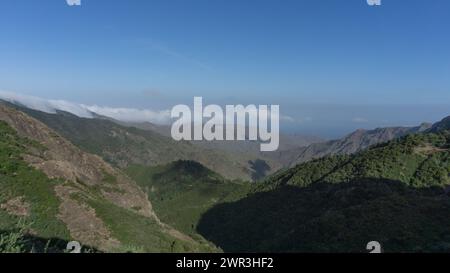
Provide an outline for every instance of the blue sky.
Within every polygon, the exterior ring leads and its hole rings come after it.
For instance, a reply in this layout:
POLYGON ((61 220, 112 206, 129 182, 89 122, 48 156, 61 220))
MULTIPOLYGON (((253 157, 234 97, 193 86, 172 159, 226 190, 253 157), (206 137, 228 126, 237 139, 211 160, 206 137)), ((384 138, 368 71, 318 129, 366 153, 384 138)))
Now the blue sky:
POLYGON ((365 0, 171 0, 152 1, 142 0, 82 0, 82 7, 69 7, 64 0, 3 0, 0 5, 0 89, 51 99, 62 99, 80 103, 163 110, 177 103, 192 103, 193 96, 204 96, 207 103, 280 104, 282 113, 294 117, 296 122, 284 126, 293 130, 333 137, 359 127, 370 128, 381 126, 418 124, 423 121, 435 121, 450 113, 450 2, 446 0, 383 0, 380 7, 369 7, 365 0))

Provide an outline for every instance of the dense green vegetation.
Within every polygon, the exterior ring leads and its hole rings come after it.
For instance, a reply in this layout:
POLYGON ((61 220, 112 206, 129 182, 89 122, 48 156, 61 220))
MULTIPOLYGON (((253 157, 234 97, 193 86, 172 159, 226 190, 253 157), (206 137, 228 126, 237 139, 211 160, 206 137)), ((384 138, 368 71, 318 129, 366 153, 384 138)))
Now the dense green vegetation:
MULTIPOLYGON (((30 228, 40 236, 45 237, 57 237, 63 239, 69 239, 69 233, 64 224, 56 217, 58 213, 59 201, 54 192, 54 186, 61 181, 50 179, 43 173, 28 165, 22 158, 22 154, 29 149, 46 149, 43 147, 25 138, 19 137, 13 129, 4 122, 0 121, 0 204, 7 205, 7 202, 14 199, 18 200, 15 205, 16 209, 20 210, 22 214, 27 214, 27 219, 31 224, 30 228)), ((16 225, 20 219, 20 217, 0 209, 0 230, 7 230, 16 225)))
POLYGON ((197 223, 203 213, 216 204, 226 202, 234 201, 245 196, 250 187, 249 183, 238 181, 229 181, 217 174, 206 168, 199 163, 191 161, 177 161, 164 166, 156 167, 132 166, 126 171, 147 193, 151 201, 156 212, 162 221, 188 234, 195 236, 197 223))
POLYGON ((385 251, 397 252, 438 251, 450 251, 450 200, 445 188, 449 185, 450 163, 449 153, 450 143, 450 135, 448 131, 439 131, 435 133, 411 135, 369 149, 351 156, 331 156, 305 163, 288 170, 281 171, 253 189, 253 194, 236 202, 217 205, 203 215, 197 228, 199 233, 226 251, 263 252, 365 252, 365 246, 370 241, 376 240, 382 243, 385 251))
POLYGON ((284 185, 307 186, 315 182, 323 182, 336 183, 365 178, 375 178, 397 180, 415 187, 441 186, 450 184, 449 176, 450 170, 449 133, 442 132, 439 133, 415 134, 372 147, 372 148, 350 156, 330 156, 304 163, 286 171, 281 171, 267 180, 259 189, 272 189, 277 186, 284 185))
POLYGON ((194 242, 184 241, 176 238, 163 231, 160 225, 153 219, 139 215, 132 211, 115 206, 107 201, 87 200, 91 206, 95 209, 97 215, 104 221, 108 228, 112 232, 112 236, 120 241, 121 245, 119 249, 113 250, 120 252, 210 252, 213 248, 206 241, 202 242, 194 242))
POLYGON ((365 248, 368 241, 379 241, 386 252, 450 251, 450 202, 441 189, 418 189, 409 187, 399 181, 372 179, 352 182, 332 184, 326 183, 314 183, 307 187, 283 186, 271 191, 256 193, 234 203, 221 204, 208 211, 202 218, 198 227, 199 233, 222 248, 226 252, 366 252, 365 248))
POLYGON ((8 232, 0 232, 0 253, 21 253, 25 252, 26 242, 25 238, 28 226, 27 227, 23 220, 16 223, 16 229, 8 232))

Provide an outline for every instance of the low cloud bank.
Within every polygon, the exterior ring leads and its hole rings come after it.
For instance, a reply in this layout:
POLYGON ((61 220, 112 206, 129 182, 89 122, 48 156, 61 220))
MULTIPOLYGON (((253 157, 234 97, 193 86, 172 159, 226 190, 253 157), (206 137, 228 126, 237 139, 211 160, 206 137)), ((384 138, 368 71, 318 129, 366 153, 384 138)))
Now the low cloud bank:
POLYGON ((169 124, 171 120, 170 114, 170 110, 155 111, 146 109, 122 108, 104 107, 95 105, 93 106, 81 105, 86 109, 97 114, 113 118, 117 120, 129 122, 149 122, 157 124, 169 124))
POLYGON ((117 108, 94 105, 89 105, 79 104, 63 100, 49 100, 36 97, 9 92, 0 91, 0 99, 15 104, 24 106, 31 109, 41 111, 46 113, 55 114, 59 111, 64 111, 75 115, 79 117, 88 118, 93 118, 96 114, 112 118, 120 121, 131 122, 149 122, 157 124, 170 124, 170 110, 154 111, 145 109, 125 108, 117 108))

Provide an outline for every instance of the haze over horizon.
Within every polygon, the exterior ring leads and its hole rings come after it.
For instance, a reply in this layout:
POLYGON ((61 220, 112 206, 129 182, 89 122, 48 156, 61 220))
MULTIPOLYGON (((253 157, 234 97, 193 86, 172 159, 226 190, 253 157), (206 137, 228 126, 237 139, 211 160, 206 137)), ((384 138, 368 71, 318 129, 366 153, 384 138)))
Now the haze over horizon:
POLYGON ((31 96, 111 109, 121 108, 146 110, 150 118, 158 118, 152 114, 164 113, 174 105, 181 103, 191 105, 194 96, 203 96, 207 104, 280 104, 282 115, 293 118, 283 123, 284 130, 331 138, 341 136, 355 129, 391 126, 413 126, 425 122, 435 122, 448 115, 450 107, 450 54, 450 37, 442 31, 442 26, 450 24, 448 1, 383 1, 380 7, 371 7, 363 0, 339 1, 284 1, 282 6, 272 1, 241 1, 233 3, 228 1, 144 1, 129 1, 83 0, 81 6, 68 6, 65 1, 19 1, 3 2, 0 12, 0 90, 31 96))

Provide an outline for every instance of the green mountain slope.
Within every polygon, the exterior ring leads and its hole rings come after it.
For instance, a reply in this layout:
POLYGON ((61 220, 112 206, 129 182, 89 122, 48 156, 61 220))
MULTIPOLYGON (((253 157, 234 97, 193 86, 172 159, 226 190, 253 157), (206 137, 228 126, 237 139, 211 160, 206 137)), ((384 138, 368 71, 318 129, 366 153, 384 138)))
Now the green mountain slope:
POLYGON ((16 225, 19 221, 21 217, 26 217, 33 223, 32 228, 40 235, 46 237, 57 237, 63 239, 70 239, 69 231, 61 220, 57 219, 58 209, 60 202, 54 193, 53 187, 63 182, 55 179, 50 179, 43 173, 31 167, 21 159, 22 154, 30 147, 41 150, 45 148, 37 143, 24 138, 18 137, 15 131, 4 122, 0 120, 0 202, 1 206, 0 215, 0 230, 6 230, 16 225))
POLYGON ((234 203, 221 204, 208 211, 199 222, 198 232, 227 252, 366 252, 366 244, 371 241, 379 241, 386 252, 450 251, 450 235, 449 226, 450 202, 442 190, 427 190, 411 188, 398 181, 375 179, 369 179, 336 184, 314 183, 307 187, 283 186, 271 191, 256 193, 234 203))
POLYGON ((450 164, 450 133, 446 130, 436 132, 412 135, 373 147, 365 151, 349 156, 332 156, 301 164, 291 169, 279 172, 252 190, 253 194, 236 202, 217 205, 203 215, 198 226, 198 232, 226 251, 263 252, 366 252, 365 246, 370 241, 379 241, 387 252, 450 251, 450 231, 448 227, 450 223, 450 200, 446 192, 449 184, 450 164))
POLYGON ((435 123, 429 131, 432 132, 437 132, 445 130, 450 130, 450 116, 445 118, 439 122, 435 123))
MULTIPOLYGON (((115 169, 98 157, 82 151, 38 121, 14 109, 0 105, 0 251, 12 251, 6 242, 17 234, 40 245, 40 251, 50 239, 59 247, 58 252, 65 248, 64 242, 75 240, 86 246, 102 251, 118 251, 137 250, 149 252, 180 252, 215 251, 210 245, 202 241, 197 241, 162 222, 154 212, 146 194, 126 175, 115 169), (24 221, 26 228, 22 228, 24 221)), ((30 251, 32 247, 28 241, 25 251, 30 251)))
POLYGON ((371 130, 359 129, 347 135, 340 139, 332 140, 324 142, 316 143, 303 147, 286 150, 281 150, 277 153, 269 154, 269 156, 279 161, 286 167, 293 167, 296 165, 315 159, 333 155, 350 155, 364 150, 374 145, 384 143, 401 137, 407 135, 425 131, 431 127, 431 124, 424 123, 416 127, 394 127, 378 128, 371 130))
POLYGON ((416 187, 442 186, 450 183, 448 175, 450 171, 449 144, 449 135, 445 132, 439 133, 415 134, 372 147, 368 150, 353 155, 331 156, 311 161, 279 173, 268 179, 260 188, 273 188, 274 186, 287 185, 306 186, 315 182, 326 182, 335 183, 345 181, 350 181, 361 178, 381 178, 401 181, 408 185, 416 187))
POLYGON ((44 123, 77 146, 90 153, 94 153, 115 166, 124 169, 131 165, 155 166, 162 165, 178 160, 193 160, 198 162, 230 179, 245 179, 250 180, 255 174, 256 170, 252 169, 251 163, 256 157, 243 155, 237 156, 224 152, 200 147, 187 142, 177 142, 168 137, 150 130, 145 130, 133 127, 124 126, 110 120, 97 118, 90 119, 78 117, 69 113, 61 112, 57 114, 51 114, 11 105, 44 123))
POLYGON ((218 174, 206 168, 199 163, 192 161, 177 161, 167 165, 155 167, 132 166, 127 169, 127 173, 142 187, 152 201, 153 207, 156 212, 162 221, 188 234, 195 236, 197 223, 203 213, 218 203, 229 202, 242 198, 248 191, 250 187, 249 183, 238 181, 228 181, 218 174))

